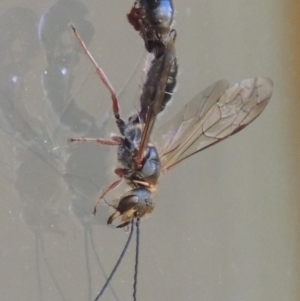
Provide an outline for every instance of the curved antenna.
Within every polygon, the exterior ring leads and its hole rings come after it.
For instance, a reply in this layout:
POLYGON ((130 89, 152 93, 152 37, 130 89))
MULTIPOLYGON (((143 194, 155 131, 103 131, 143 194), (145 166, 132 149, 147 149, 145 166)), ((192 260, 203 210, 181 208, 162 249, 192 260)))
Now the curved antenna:
POLYGON ((104 292, 111 280, 120 264, 127 250, 132 237, 133 232, 134 228, 134 218, 131 222, 131 227, 130 231, 129 236, 125 245, 120 256, 113 269, 111 273, 107 279, 101 290, 97 296, 94 300, 94 301, 98 301, 101 296, 102 296, 104 292))
POLYGON ((133 301, 136 301, 137 285, 138 268, 139 260, 139 254, 140 236, 140 219, 138 216, 136 219, 136 246, 135 263, 135 272, 134 277, 133 294, 133 301))

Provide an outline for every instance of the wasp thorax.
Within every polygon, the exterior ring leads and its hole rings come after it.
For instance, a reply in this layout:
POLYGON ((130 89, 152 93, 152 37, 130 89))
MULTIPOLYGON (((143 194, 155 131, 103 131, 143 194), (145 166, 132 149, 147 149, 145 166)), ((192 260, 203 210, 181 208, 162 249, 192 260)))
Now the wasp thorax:
POLYGON ((137 149, 139 146, 141 138, 141 126, 138 124, 128 124, 124 132, 125 141, 126 139, 128 143, 132 149, 137 149))

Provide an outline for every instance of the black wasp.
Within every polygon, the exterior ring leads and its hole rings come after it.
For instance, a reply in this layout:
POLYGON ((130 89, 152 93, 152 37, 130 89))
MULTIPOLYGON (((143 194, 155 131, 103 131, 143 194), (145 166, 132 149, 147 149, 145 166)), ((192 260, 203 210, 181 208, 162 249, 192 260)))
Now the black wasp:
POLYGON ((169 32, 173 21, 174 11, 172 0, 136 0, 131 10, 127 16, 128 20, 133 27, 139 32, 145 43, 145 48, 150 52, 154 52, 156 56, 162 55, 165 47, 168 42, 169 36, 169 32))
MULTIPOLYGON (((112 136, 110 140, 100 138, 96 139, 86 138, 70 138, 68 142, 93 141, 106 145, 118 145, 118 160, 124 168, 116 168, 115 173, 121 178, 109 186, 102 194, 99 199, 101 200, 107 193, 118 185, 124 178, 129 185, 137 189, 135 195, 132 191, 126 194, 126 201, 120 202, 119 207, 126 202, 127 205, 126 210, 118 208, 121 215, 127 211, 128 204, 132 201, 127 197, 133 195, 139 199, 138 195, 150 197, 149 193, 155 186, 160 173, 160 164, 159 155, 156 148, 149 143, 149 139, 157 115, 163 110, 170 99, 176 84, 177 69, 177 65, 174 45, 176 37, 176 31, 170 32, 170 37, 168 43, 165 48, 164 55, 158 58, 154 58, 148 71, 146 79, 140 98, 140 104, 141 108, 139 112, 129 117, 127 123, 121 118, 119 112, 119 105, 116 94, 104 73, 94 60, 73 25, 72 28, 79 42, 94 65, 98 76, 111 93, 112 107, 118 129, 122 137, 116 136, 112 136), (142 192, 141 187, 146 189, 142 192)), ((123 223, 117 227, 123 227, 129 224, 135 213, 133 212, 127 212, 122 218, 123 223)), ((108 219, 109 225, 119 214, 115 213, 108 219)), ((148 201, 149 205, 147 211, 152 211, 150 204, 148 201)), ((96 212, 97 203, 94 208, 94 215, 96 212)), ((145 214, 137 214, 142 217, 145 214)))
MULTIPOLYGON (((146 81, 140 99, 141 110, 137 114, 131 115, 126 123, 120 116, 117 97, 112 87, 101 68, 97 64, 89 52, 73 27, 74 32, 89 58, 95 66, 98 75, 111 94, 113 111, 121 136, 112 136, 110 140, 100 138, 96 139, 83 138, 69 139, 69 141, 94 141, 101 144, 118 146, 118 160, 123 168, 118 168, 114 171, 120 178, 103 191, 99 201, 111 190, 125 180, 131 189, 121 196, 116 206, 108 204, 116 210, 108 219, 108 225, 118 218, 122 221, 117 227, 123 227, 131 223, 131 230, 127 242, 119 259, 110 276, 95 300, 100 298, 117 268, 126 250, 132 236, 134 223, 136 220, 137 232, 137 241, 139 236, 139 226, 140 218, 152 212, 154 208, 153 196, 160 174, 169 170, 178 163, 196 153, 225 139, 241 130, 259 116, 271 98, 273 87, 272 81, 264 77, 260 77, 244 80, 231 86, 224 80, 219 81, 210 86, 196 96, 184 106, 182 110, 159 130, 159 135, 161 142, 156 145, 151 144, 150 137, 156 117, 163 109, 170 98, 176 83, 177 65, 174 45, 176 37, 176 32, 171 30, 164 46, 164 50, 159 57, 154 59, 148 72, 146 81)), ((136 300, 137 268, 138 258, 138 240, 137 242, 136 261, 134 287, 134 300, 136 300)), ((93 211, 96 213, 97 203, 93 211)))
MULTIPOLYGON (((161 166, 159 154, 155 146, 150 143, 149 139, 157 116, 165 107, 167 103, 171 98, 176 84, 176 78, 178 69, 174 45, 176 38, 176 30, 170 31, 168 41, 164 48, 164 52, 158 57, 154 56, 151 62, 142 91, 140 98, 140 108, 139 112, 129 117, 127 123, 121 118, 119 112, 119 104, 115 92, 103 71, 98 65, 87 49, 84 43, 76 31, 76 29, 72 26, 75 35, 88 57, 96 68, 96 72, 100 79, 110 92, 111 96, 113 113, 121 136, 112 136, 110 140, 100 138, 96 139, 90 138, 70 138, 68 142, 76 142, 93 141, 105 145, 118 146, 117 156, 118 160, 122 167, 115 169, 115 172, 120 178, 104 190, 94 208, 94 214, 96 214, 96 209, 99 202, 104 199, 105 195, 125 180, 132 189, 126 192, 120 199, 117 206, 106 203, 116 210, 108 219, 107 223, 110 224, 118 217, 122 220, 118 228, 126 226, 132 221, 131 231, 128 240, 120 258, 104 286, 98 295, 95 300, 98 300, 103 293, 119 264, 126 250, 132 236, 134 221, 136 218, 137 234, 138 241, 139 223, 140 218, 152 212, 154 207, 153 198, 153 192, 155 191, 157 182, 161 172, 161 166)), ((136 289, 137 265, 136 263, 135 276, 134 300, 136 300, 136 289)), ((137 242, 137 247, 136 256, 138 256, 138 248, 139 244, 137 242)))

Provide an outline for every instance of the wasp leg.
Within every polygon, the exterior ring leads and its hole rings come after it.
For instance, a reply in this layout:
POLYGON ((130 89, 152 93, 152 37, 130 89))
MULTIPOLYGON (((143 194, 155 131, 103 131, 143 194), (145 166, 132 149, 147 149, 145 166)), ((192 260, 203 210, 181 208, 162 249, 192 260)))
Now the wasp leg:
POLYGON ((74 32, 75 36, 83 49, 85 53, 94 66, 96 70, 96 73, 99 77, 101 81, 109 91, 111 95, 112 104, 114 116, 118 120, 120 119, 119 110, 119 106, 116 94, 112 86, 104 72, 98 65, 96 61, 91 54, 87 48, 85 44, 78 33, 77 32, 75 28, 71 23, 70 26, 74 32))
POLYGON ((136 180, 131 181, 138 185, 141 185, 145 187, 149 187, 152 185, 149 183, 144 181, 136 180))
POLYGON ((121 178, 114 182, 106 188, 100 196, 98 200, 94 206, 93 215, 96 215, 97 209, 97 207, 107 193, 115 188, 120 184, 123 179, 123 177, 121 177, 121 178))
POLYGON ((104 145, 114 146, 115 145, 120 145, 120 142, 112 139, 113 140, 109 140, 100 138, 86 138, 80 137, 82 138, 68 138, 68 143, 75 142, 95 142, 104 145))

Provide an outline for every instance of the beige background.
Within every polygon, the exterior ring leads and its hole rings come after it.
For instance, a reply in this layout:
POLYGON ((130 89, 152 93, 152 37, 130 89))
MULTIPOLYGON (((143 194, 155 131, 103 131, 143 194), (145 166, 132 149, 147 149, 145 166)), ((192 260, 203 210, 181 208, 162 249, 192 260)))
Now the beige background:
MULTIPOLYGON (((299 17, 300 5, 298 1, 268 0, 200 1, 196 0, 182 1, 178 0, 173 2, 176 9, 175 26, 178 31, 176 46, 180 68, 177 92, 172 103, 160 121, 169 118, 197 93, 216 80, 226 78, 232 82, 259 75, 271 76, 275 85, 273 98, 263 114, 250 126, 237 135, 189 159, 161 179, 155 212, 142 223, 138 300, 269 301, 299 301, 299 234, 300 229, 299 118, 300 80, 299 17)), ((105 226, 109 211, 103 206, 95 219, 90 213, 100 190, 113 180, 114 150, 95 145, 68 146, 66 139, 71 136, 103 137, 115 130, 106 114, 110 104, 107 92, 98 81, 85 57, 78 53, 79 49, 67 25, 73 22, 118 91, 123 87, 144 53, 142 41, 126 21, 125 14, 129 11, 133 1, 102 0, 81 2, 68 0, 55 1, 23 0, 1 1, 0 36, 0 138, 0 181, 1 197, 0 226, 0 282, 1 300, 93 300, 119 255, 126 239, 125 232, 105 226)), ((131 300, 132 288, 134 243, 105 296, 102 300, 131 300)), ((120 101, 124 115, 134 112, 134 101, 141 72, 140 66, 123 92, 120 101)))

